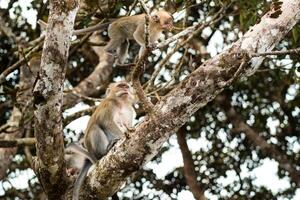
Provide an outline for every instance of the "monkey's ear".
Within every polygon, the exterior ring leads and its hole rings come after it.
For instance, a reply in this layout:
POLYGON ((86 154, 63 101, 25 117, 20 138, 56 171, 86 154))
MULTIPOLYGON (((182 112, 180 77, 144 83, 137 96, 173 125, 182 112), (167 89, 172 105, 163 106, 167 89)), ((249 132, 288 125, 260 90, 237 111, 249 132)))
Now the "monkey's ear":
POLYGON ((106 90, 105 94, 106 98, 110 92, 111 88, 112 87, 108 87, 106 90))
POLYGON ((155 14, 151 16, 152 20, 155 22, 159 22, 160 19, 158 15, 156 14, 155 14))
POLYGON ((111 91, 111 87, 112 88, 117 84, 115 83, 110 83, 107 88, 105 94, 106 98, 111 91))

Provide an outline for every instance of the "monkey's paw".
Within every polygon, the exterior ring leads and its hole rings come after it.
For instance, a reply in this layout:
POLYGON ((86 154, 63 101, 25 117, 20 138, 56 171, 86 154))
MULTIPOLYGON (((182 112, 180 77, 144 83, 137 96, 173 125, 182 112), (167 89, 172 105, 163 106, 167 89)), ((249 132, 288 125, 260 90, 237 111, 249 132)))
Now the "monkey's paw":
POLYGON ((74 168, 67 168, 66 170, 67 176, 73 176, 79 173, 78 169, 74 168))
POLYGON ((107 152, 117 143, 119 139, 113 139, 107 147, 107 152))
POLYGON ((128 130, 124 132, 125 138, 128 139, 130 138, 130 131, 128 130))
POLYGON ((157 47, 157 43, 150 43, 148 47, 150 51, 152 51, 156 49, 157 47))
POLYGON ((130 132, 134 132, 136 129, 133 127, 127 127, 127 131, 130 132))

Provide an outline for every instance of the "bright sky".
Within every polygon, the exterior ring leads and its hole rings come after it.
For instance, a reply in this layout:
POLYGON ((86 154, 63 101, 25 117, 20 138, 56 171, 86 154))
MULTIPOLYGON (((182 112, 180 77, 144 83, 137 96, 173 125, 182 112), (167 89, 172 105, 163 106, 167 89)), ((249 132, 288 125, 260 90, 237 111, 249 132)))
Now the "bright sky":
MULTIPOLYGON (((253 183, 258 186, 264 186, 275 193, 290 187, 290 185, 287 177, 280 179, 277 175, 278 163, 275 161, 268 158, 261 161, 262 165, 256 168, 252 171, 249 172, 245 164, 241 166, 241 173, 242 177, 254 176, 258 178, 253 183)), ((158 164, 150 162, 145 167, 150 168, 156 173, 159 178, 163 179, 165 175, 172 171, 177 167, 183 166, 183 163, 180 150, 176 140, 175 136, 172 136, 169 141, 172 146, 169 151, 162 154, 162 162, 158 164)), ((15 177, 10 177, 10 181, 13 186, 17 188, 24 188, 28 187, 27 180, 29 177, 33 177, 34 173, 30 170, 16 172, 15 177)), ((30 8, 30 4, 31 0, 22 0, 20 4, 16 2, 14 6, 20 5, 22 9, 22 16, 26 18, 30 24, 34 27, 36 26, 36 11, 30 8)), ((224 48, 223 37, 221 33, 217 31, 213 36, 206 50, 212 55, 215 55, 224 48)), ((192 139, 188 140, 188 145, 191 151, 195 152, 201 149, 206 150, 210 142, 201 137, 198 139, 192 139)), ((82 132, 86 127, 89 117, 85 116, 70 123, 67 127, 78 133, 82 132)), ((219 181, 226 185, 231 183, 238 178, 237 177, 234 171, 228 171, 225 177, 220 177, 219 181)), ((81 103, 68 110, 63 115, 69 115, 85 108, 87 106, 81 103)), ((300 152, 300 146, 298 138, 290 138, 292 149, 296 152, 300 152)), ((188 191, 184 191, 179 194, 179 200, 193 199, 192 194, 188 191)), ((267 121, 272 133, 276 128, 277 122, 271 119, 267 121)), ((289 94, 292 94, 287 98, 293 98, 297 89, 299 92, 299 85, 296 85, 290 89, 289 94)), ((0 0, 0 8, 6 8, 9 0, 0 0)), ((7 188, 11 186, 8 183, 3 185, 1 181, 0 194, 1 196, 3 192, 2 187, 7 188)), ((300 189, 298 189, 296 194, 293 200, 300 200, 300 189)), ((213 200, 217 200, 217 197, 206 192, 205 195, 213 200)), ((174 15, 176 20, 182 17, 184 13, 180 12, 174 15)), ((209 34, 211 28, 206 28, 202 34, 209 34)), ((175 63, 178 58, 179 57, 175 55, 171 58, 175 63)), ((234 140, 226 145, 236 145, 234 140)), ((144 190, 145 195, 154 191, 144 190)), ((220 137, 224 137, 223 133, 218 133, 220 137)), ((220 195, 226 195, 225 189, 220 195)), ((14 16, 12 11, 10 14, 13 19, 14 16)), ((299 108, 295 114, 299 114, 300 110, 299 108)), ((163 199, 168 199, 167 197, 163 197, 163 199)))

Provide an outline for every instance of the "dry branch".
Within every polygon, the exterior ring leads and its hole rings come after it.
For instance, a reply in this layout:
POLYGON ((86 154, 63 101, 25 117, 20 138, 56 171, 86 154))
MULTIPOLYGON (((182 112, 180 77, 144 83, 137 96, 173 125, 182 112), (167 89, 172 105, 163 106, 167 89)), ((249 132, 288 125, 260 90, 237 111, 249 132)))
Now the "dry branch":
POLYGON ((2 84, 5 80, 6 76, 8 75, 15 70, 21 65, 33 56, 35 52, 37 52, 39 50, 43 43, 41 42, 39 43, 34 47, 22 58, 18 61, 12 65, 10 66, 1 73, 0 78, 0 84, 2 84))
POLYGON ((181 127, 176 133, 177 137, 177 140, 182 154, 184 166, 184 174, 187 184, 190 188, 190 190, 192 193, 196 200, 206 200, 206 199, 204 195, 204 190, 200 185, 197 180, 197 174, 195 169, 194 160, 192 159, 192 155, 188 147, 185 136, 185 131, 184 127, 181 127))
POLYGON ((27 146, 31 146, 35 145, 36 140, 34 139, 36 138, 21 138, 17 139, 4 139, 0 140, 0 148, 9 148, 14 147, 27 146))
POLYGON ((282 55, 295 54, 299 54, 300 52, 300 48, 296 48, 294 49, 287 50, 275 51, 266 52, 258 53, 250 53, 249 56, 252 57, 266 56, 271 55, 282 55))
POLYGON ((96 108, 98 106, 94 106, 89 108, 88 108, 77 112, 73 114, 66 117, 63 121, 64 126, 68 124, 76 119, 86 115, 91 115, 96 108))
POLYGON ((147 48, 146 48, 143 53, 141 57, 138 61, 134 68, 133 67, 132 73, 131 80, 136 93, 141 103, 142 107, 145 111, 146 113, 150 113, 151 112, 153 108, 153 104, 149 101, 148 100, 144 92, 139 79, 142 72, 146 65, 148 55, 150 54, 150 50, 147 48))

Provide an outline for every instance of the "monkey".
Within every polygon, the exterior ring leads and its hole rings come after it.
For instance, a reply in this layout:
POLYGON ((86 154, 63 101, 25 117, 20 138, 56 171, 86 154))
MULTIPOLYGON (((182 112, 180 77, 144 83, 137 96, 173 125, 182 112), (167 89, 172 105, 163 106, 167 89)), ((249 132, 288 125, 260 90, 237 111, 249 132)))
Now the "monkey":
MULTIPOLYGON (((84 179, 87 174, 89 169, 96 161, 101 159, 112 147, 117 141, 123 137, 128 137, 127 133, 133 129, 133 120, 136 115, 133 105, 135 98, 131 87, 126 81, 119 82, 110 84, 106 92, 106 96, 104 100, 102 100, 91 117, 86 128, 84 136, 84 143, 85 149, 79 146, 75 147, 75 150, 85 156, 84 163, 76 180, 74 186, 72 199, 77 200, 79 196, 79 192, 84 179)), ((74 146, 70 148, 74 148, 74 146)))
POLYGON ((67 170, 67 174, 68 176, 72 176, 78 173, 82 167, 85 159, 88 159, 94 164, 97 160, 94 159, 90 154, 82 145, 84 143, 84 139, 82 137, 78 143, 71 143, 66 147, 65 152, 65 156, 64 156, 66 163, 67 170))
MULTIPOLYGON (((115 54, 115 50, 118 55, 118 60, 119 64, 124 63, 128 52, 129 44, 129 40, 134 40, 140 45, 139 56, 140 58, 145 48, 145 14, 141 14, 139 15, 123 17, 111 23, 108 28, 108 35, 110 39, 109 43, 104 47, 105 51, 111 54, 115 54)), ((161 34, 164 30, 171 31, 173 28, 173 18, 171 14, 163 10, 152 13, 149 22, 149 42, 151 46, 154 46, 156 41, 158 40, 161 34)))
MULTIPOLYGON (((129 44, 129 40, 134 40, 140 45, 139 56, 140 58, 145 48, 145 14, 140 14, 138 15, 121 17, 110 22, 103 23, 83 29, 76 30, 72 33, 75 35, 78 35, 100 30, 105 30, 108 26, 108 35, 110 39, 109 43, 104 47, 105 51, 113 55, 118 55, 118 63, 123 64, 125 60, 128 53, 129 44)), ((151 46, 155 46, 155 42, 159 39, 160 36, 163 31, 171 31, 173 28, 173 16, 169 12, 162 10, 151 13, 149 21, 149 40, 151 46)), ((48 24, 40 20, 38 22, 43 28, 48 24)))
MULTIPOLYGON (((70 144, 72 145, 67 147, 66 146, 64 160, 65 158, 67 170, 66 171, 68 176, 72 176, 76 174, 78 174, 84 163, 84 161, 87 157, 85 153, 84 155, 81 151, 79 152, 72 148, 78 148, 76 147, 80 145, 78 144, 73 143, 75 144, 70 144)), ((87 152, 85 149, 84 150, 87 152)))

